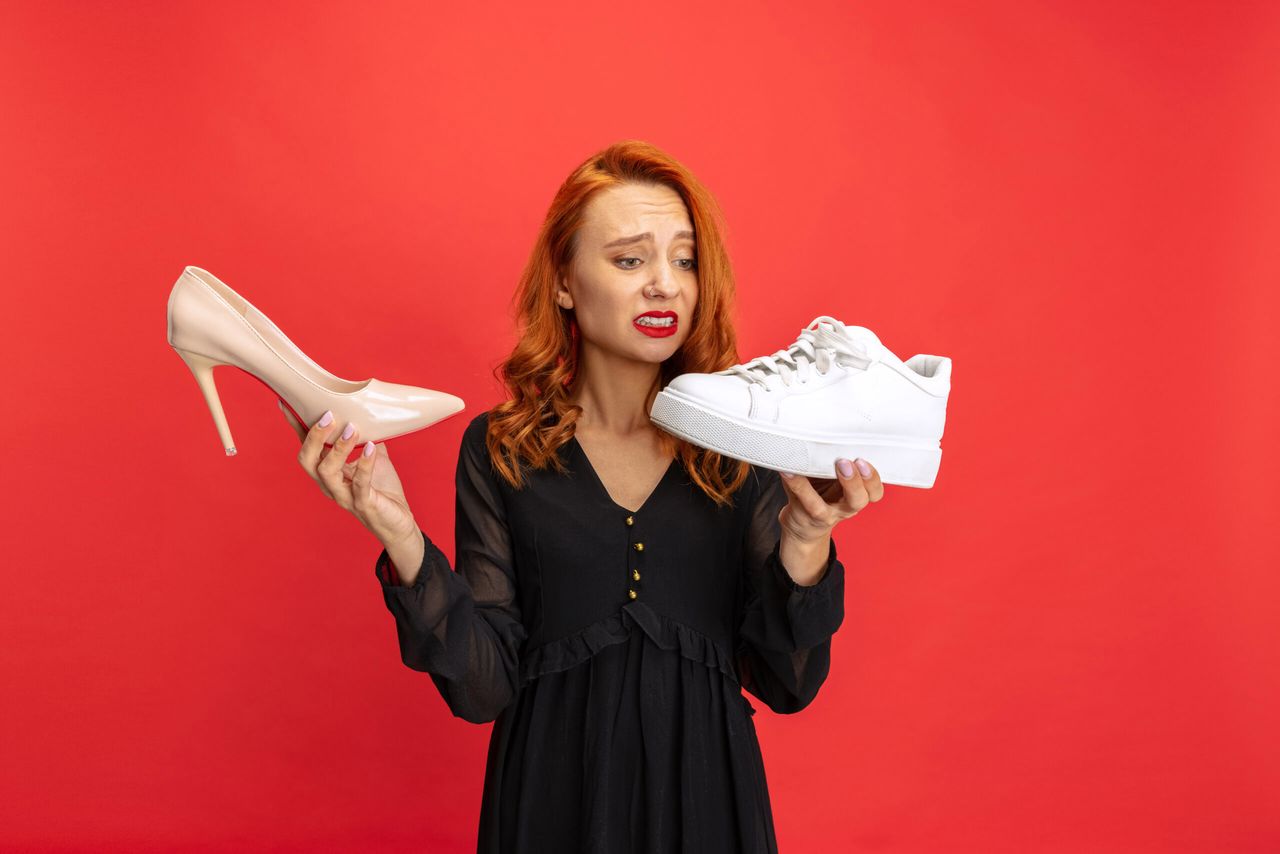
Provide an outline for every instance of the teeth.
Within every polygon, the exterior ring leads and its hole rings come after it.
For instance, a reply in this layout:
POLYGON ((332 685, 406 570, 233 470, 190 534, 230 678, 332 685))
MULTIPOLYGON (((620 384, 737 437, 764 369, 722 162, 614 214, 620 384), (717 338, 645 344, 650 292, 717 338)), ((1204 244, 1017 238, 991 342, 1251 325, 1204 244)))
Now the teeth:
POLYGON ((666 327, 674 324, 675 318, 668 317, 666 318, 655 318, 648 316, 644 316, 637 319, 635 322, 640 325, 659 327, 666 327))

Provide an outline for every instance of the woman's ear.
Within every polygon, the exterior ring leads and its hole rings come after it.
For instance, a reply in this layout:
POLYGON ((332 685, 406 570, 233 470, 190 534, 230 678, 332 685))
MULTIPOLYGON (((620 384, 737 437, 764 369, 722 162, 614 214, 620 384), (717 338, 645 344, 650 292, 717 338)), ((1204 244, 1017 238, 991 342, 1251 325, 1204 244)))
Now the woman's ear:
POLYGON ((572 297, 567 288, 565 278, 561 277, 557 288, 556 299, 561 308, 568 309, 573 309, 573 304, 572 297))

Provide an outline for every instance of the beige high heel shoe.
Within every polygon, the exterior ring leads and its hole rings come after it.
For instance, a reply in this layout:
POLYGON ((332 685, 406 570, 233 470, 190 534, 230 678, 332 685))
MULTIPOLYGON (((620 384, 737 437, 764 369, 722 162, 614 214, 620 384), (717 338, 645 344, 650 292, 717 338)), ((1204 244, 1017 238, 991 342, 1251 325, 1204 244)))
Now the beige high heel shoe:
POLYGON ((355 423, 360 441, 379 442, 420 430, 462 411, 464 400, 446 393, 419 387, 384 382, 375 378, 355 382, 337 377, 309 358, 262 312, 205 269, 187 265, 170 292, 167 310, 167 340, 193 373, 211 413, 227 456, 237 452, 214 382, 213 369, 218 366, 234 366, 253 376, 275 393, 296 424, 313 425, 327 410, 332 410, 336 424, 355 423))

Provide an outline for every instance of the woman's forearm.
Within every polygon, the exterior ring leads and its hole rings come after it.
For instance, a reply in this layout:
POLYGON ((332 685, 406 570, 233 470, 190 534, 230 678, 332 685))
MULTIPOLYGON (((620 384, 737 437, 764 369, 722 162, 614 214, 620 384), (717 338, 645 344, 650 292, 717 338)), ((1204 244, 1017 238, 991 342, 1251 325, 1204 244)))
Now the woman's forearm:
POLYGON ((422 564, 425 554, 425 542, 420 528, 404 541, 393 545, 384 544, 401 586, 411 586, 416 578, 422 564))

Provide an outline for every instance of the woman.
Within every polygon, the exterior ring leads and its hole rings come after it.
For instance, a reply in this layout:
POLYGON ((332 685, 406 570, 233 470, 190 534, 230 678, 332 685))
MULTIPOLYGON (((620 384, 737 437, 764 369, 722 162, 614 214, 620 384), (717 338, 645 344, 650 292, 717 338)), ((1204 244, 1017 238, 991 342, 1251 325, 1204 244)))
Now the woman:
POLYGON ((679 373, 720 371, 739 361, 732 327, 733 281, 713 198, 687 170, 653 145, 624 140, 587 159, 561 186, 546 219, 517 292, 522 336, 498 372, 513 397, 472 419, 464 432, 456 473, 456 570, 416 523, 384 445, 367 444, 357 463, 345 463, 359 436, 335 437, 331 453, 323 445, 339 425, 322 420, 305 433, 299 460, 327 494, 356 516, 385 545, 375 567, 406 666, 429 674, 454 715, 474 723, 494 721, 486 767, 478 852, 775 852, 777 848, 764 769, 746 690, 778 713, 794 713, 812 701, 829 670, 831 637, 842 621, 844 568, 837 559, 831 528, 884 494, 873 468, 814 482, 722 457, 657 430, 647 416, 656 392, 679 373), (675 320, 638 320, 651 311, 675 320))

